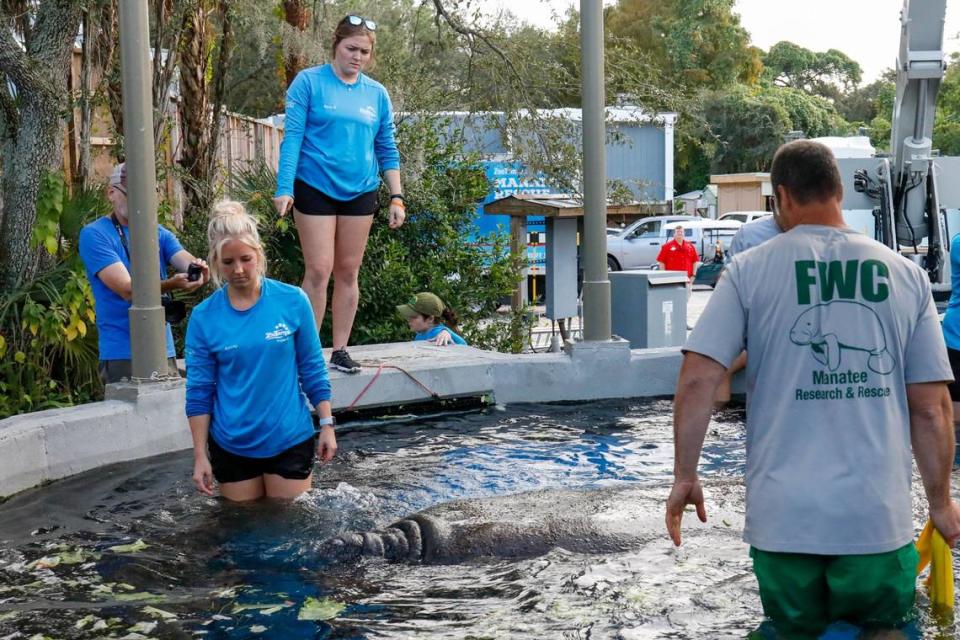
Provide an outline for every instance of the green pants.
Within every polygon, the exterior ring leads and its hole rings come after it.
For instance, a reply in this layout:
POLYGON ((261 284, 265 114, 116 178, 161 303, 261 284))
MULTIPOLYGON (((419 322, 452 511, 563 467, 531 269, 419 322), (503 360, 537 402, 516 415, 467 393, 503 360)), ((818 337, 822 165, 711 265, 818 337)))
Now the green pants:
POLYGON ((898 628, 911 619, 915 596, 918 555, 913 542, 894 551, 879 554, 834 556, 767 552, 751 547, 750 552, 759 586, 764 613, 773 623, 778 633, 791 640, 817 638, 831 622, 843 620, 864 628, 898 628))

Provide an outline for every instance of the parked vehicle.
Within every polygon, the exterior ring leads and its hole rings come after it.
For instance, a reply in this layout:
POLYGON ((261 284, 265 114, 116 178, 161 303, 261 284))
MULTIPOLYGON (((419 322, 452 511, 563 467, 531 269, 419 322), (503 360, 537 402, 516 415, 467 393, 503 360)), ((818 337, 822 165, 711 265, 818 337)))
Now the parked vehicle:
POLYGON ((740 211, 738 212, 729 212, 719 217, 718 221, 734 221, 744 223, 752 222, 752 221, 772 214, 771 212, 763 211, 740 211))
POLYGON ((664 243, 669 240, 673 232, 671 227, 670 235, 666 235, 665 226, 672 223, 698 222, 704 219, 694 216, 674 215, 642 218, 629 225, 616 236, 608 235, 607 241, 608 253, 607 263, 609 271, 617 271, 627 269, 648 268, 656 262, 656 257, 664 243))

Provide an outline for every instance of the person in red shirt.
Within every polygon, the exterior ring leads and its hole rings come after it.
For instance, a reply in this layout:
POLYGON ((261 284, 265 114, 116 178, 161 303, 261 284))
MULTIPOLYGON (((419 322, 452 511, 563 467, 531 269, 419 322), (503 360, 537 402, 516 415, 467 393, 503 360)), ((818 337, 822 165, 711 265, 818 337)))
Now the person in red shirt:
MULTIPOLYGON (((683 226, 676 226, 674 230, 674 238, 663 245, 657 257, 657 261, 661 270, 678 271, 686 272, 688 277, 686 284, 688 299, 692 293, 692 285, 695 264, 699 261, 699 256, 693 243, 685 241, 683 226)), ((687 329, 692 331, 692 327, 688 322, 687 329)))
POLYGON ((688 285, 694 274, 694 266, 699 260, 698 254, 693 244, 684 240, 684 228, 678 225, 674 230, 674 238, 663 245, 656 259, 661 270, 678 271, 683 271, 688 274, 688 285))

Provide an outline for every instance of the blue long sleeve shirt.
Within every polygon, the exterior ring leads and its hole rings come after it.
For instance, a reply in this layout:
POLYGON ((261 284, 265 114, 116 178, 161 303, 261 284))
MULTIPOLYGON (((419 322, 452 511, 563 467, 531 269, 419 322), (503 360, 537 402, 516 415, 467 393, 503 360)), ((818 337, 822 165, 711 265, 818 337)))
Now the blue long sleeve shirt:
POLYGON ((443 324, 438 324, 431 328, 431 329, 415 334, 414 341, 425 341, 434 340, 442 331, 446 331, 450 334, 453 344, 462 345, 467 345, 467 342, 463 338, 443 324))
POLYGON ((952 238, 950 250, 952 290, 942 325, 946 345, 952 350, 960 350, 960 233, 952 238))
POLYGON ((186 339, 186 415, 190 417, 207 414, 211 416, 210 435, 218 445, 232 454, 255 458, 271 457, 310 437, 314 431, 304 393, 314 406, 331 398, 331 389, 312 310, 308 298, 301 289, 264 277, 260 298, 250 310, 238 311, 230 304, 226 287, 221 288, 194 309, 188 325, 186 339))
POLYGON ((294 181, 298 179, 336 200, 347 201, 379 188, 380 172, 399 168, 399 154, 396 146, 392 107, 388 93, 381 84, 361 73, 354 84, 347 84, 336 75, 331 64, 301 70, 290 86, 286 95, 284 135, 280 153, 276 196, 292 196, 294 181))

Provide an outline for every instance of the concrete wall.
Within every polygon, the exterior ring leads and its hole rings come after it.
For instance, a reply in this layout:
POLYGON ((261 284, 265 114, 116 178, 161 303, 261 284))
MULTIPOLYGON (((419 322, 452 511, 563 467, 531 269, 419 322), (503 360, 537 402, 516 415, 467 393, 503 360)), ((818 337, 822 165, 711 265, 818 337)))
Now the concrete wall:
POLYGON ((74 407, 25 414, 0 421, 0 497, 52 480, 65 477, 103 465, 146 457, 191 447, 191 439, 183 411, 184 387, 182 382, 164 382, 138 388, 132 385, 112 385, 111 398, 105 401, 74 407))
MULTIPOLYGON (((604 343, 575 343, 566 353, 515 355, 492 353, 468 347, 441 347, 420 343, 403 343, 351 348, 351 354, 366 368, 357 376, 331 372, 335 411, 353 408, 374 408, 450 398, 491 394, 499 403, 546 402, 615 398, 667 396, 673 394, 681 358, 679 348, 631 351, 627 342, 618 340, 604 343)), ((106 401, 82 406, 25 414, 0 421, 0 497, 101 466, 191 448, 191 439, 184 411, 184 382, 175 381, 140 385, 129 383, 108 386, 106 401)))

